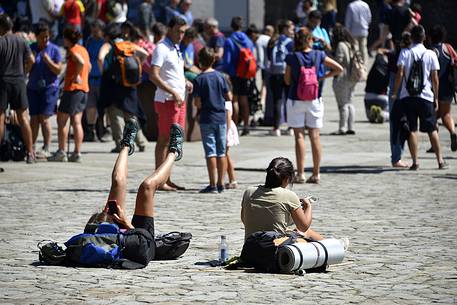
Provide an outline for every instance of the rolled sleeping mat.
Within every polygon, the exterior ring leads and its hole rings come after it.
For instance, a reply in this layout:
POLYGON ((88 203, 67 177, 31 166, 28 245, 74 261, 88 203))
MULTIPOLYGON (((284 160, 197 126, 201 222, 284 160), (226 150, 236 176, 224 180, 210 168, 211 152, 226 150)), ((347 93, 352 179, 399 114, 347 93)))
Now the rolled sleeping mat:
POLYGON ((338 239, 331 238, 319 241, 306 243, 295 243, 291 245, 287 245, 279 248, 278 253, 278 259, 281 272, 289 273, 309 269, 318 268, 327 265, 337 264, 342 262, 344 258, 345 252, 342 242, 338 239))

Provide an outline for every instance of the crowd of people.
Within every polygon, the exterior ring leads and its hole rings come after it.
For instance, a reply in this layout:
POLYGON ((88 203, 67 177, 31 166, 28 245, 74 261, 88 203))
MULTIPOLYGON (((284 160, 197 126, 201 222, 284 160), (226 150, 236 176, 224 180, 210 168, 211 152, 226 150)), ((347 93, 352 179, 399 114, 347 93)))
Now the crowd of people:
MULTIPOLYGON (((435 152, 439 168, 446 168, 439 139, 437 119, 441 119, 450 134, 452 151, 457 151, 457 138, 451 112, 451 103, 455 93, 453 77, 457 56, 452 46, 446 42, 446 30, 438 24, 426 33, 421 24, 421 7, 402 0, 380 0, 380 36, 370 47, 366 44, 372 20, 371 8, 363 0, 352 0, 346 9, 344 23, 336 22, 336 0, 319 1, 307 0, 298 1, 295 20, 282 19, 262 30, 255 25, 246 25, 242 17, 232 17, 230 34, 221 32, 218 20, 212 17, 203 20, 193 18, 190 0, 151 1, 99 0, 24 0, 2 6, 0 14, 0 136, 3 140, 6 115, 21 126, 27 164, 37 160, 81 162, 83 141, 106 140, 110 134, 114 142, 113 154, 122 151, 122 133, 126 121, 138 120, 143 129, 157 126, 155 153, 156 169, 167 158, 170 126, 175 123, 188 128, 199 126, 207 164, 209 183, 201 193, 216 193, 237 186, 233 161, 229 156, 229 148, 239 144, 239 136, 249 135, 252 123, 250 117, 256 109, 256 78, 261 79, 260 99, 271 105, 272 113, 270 136, 280 136, 285 133, 294 135, 297 173, 293 177, 293 183, 319 183, 322 152, 319 134, 324 122, 324 102, 321 95, 325 80, 330 77, 340 116, 338 129, 332 135, 354 135, 356 131, 352 94, 357 83, 366 81, 365 110, 368 120, 373 123, 390 122, 391 161, 393 166, 418 169, 416 129, 429 134, 431 145, 430 152, 435 152), (305 138, 306 130, 311 142, 313 168, 311 177, 305 178, 305 138), (56 113, 59 149, 51 154, 51 120, 56 113), (409 145, 413 164, 409 165, 401 159, 405 140, 409 145), (75 149, 70 153, 65 150, 69 137, 68 120, 75 149), (36 148, 40 127, 44 146, 36 148), (368 73, 369 57, 374 57, 374 62, 368 73), (154 112, 152 116, 144 115, 148 107, 154 112), (417 61, 422 67, 417 74, 417 61), (281 130, 284 122, 288 129, 281 130), (226 173, 230 179, 225 183, 226 173)), ((140 152, 145 150, 147 141, 141 129, 136 134, 136 146, 140 152)), ((181 189, 169 177, 160 189, 171 191, 181 189)))

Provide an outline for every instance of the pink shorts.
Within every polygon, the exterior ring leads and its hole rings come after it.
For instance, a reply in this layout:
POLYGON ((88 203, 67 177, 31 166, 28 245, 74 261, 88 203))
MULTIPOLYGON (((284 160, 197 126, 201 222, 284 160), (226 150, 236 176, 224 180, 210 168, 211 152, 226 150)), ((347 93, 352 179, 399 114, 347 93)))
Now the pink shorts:
POLYGON ((169 137, 170 132, 170 128, 173 123, 178 123, 184 130, 186 119, 186 103, 184 103, 179 106, 173 101, 167 100, 165 103, 161 102, 155 101, 154 105, 155 111, 158 117, 158 122, 159 136, 164 136, 169 137))

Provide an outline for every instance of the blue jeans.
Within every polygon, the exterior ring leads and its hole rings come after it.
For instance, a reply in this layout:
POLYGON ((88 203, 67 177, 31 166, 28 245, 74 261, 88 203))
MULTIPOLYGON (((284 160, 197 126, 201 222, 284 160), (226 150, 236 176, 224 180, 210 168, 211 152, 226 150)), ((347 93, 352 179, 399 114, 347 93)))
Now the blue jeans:
POLYGON ((211 124, 213 123, 205 124, 203 122, 200 126, 203 148, 204 146, 205 154, 206 158, 213 157, 224 157, 226 154, 226 124, 211 124))
POLYGON ((390 136, 391 158, 391 163, 394 164, 401 160, 404 148, 404 141, 400 140, 399 124, 397 124, 396 120, 399 116, 398 111, 400 111, 400 107, 393 107, 394 102, 391 98, 392 92, 394 87, 395 79, 395 73, 390 72, 389 83, 389 104, 390 118, 389 122, 390 128, 390 136))

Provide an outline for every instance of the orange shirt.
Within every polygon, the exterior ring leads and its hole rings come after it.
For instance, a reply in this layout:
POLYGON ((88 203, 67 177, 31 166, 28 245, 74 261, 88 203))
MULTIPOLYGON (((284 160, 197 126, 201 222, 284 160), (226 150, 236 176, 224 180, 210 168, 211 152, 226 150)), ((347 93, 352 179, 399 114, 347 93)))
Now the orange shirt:
POLYGON ((80 90, 85 92, 89 92, 89 87, 88 78, 90 70, 89 69, 90 63, 90 59, 87 51, 82 45, 76 44, 67 52, 72 52, 81 56, 84 60, 84 64, 82 69, 79 75, 82 81, 81 85, 75 82, 76 76, 76 71, 77 63, 70 57, 68 57, 65 77, 64 84, 64 91, 73 91, 80 90))

